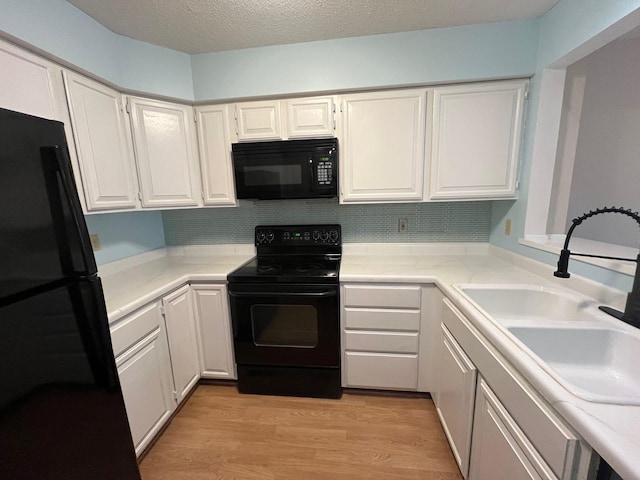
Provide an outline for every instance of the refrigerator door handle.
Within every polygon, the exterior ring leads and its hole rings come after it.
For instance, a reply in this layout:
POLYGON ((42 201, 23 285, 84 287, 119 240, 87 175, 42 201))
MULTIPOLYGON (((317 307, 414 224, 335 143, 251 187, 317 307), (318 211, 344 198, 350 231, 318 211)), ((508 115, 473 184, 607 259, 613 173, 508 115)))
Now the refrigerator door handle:
POLYGON ((44 170, 46 184, 51 203, 51 210, 55 223, 61 226, 56 233, 58 241, 63 268, 70 268, 68 274, 75 276, 80 272, 74 271, 71 257, 70 244, 68 240, 68 233, 65 228, 65 209, 63 204, 64 200, 69 210, 77 238, 79 248, 86 271, 80 274, 90 276, 98 272, 81 206, 79 200, 74 178, 69 166, 68 156, 65 150, 58 145, 40 147, 44 170), (61 192, 59 185, 61 184, 63 192, 61 192))
POLYGON ((73 309, 75 314, 77 325, 92 373, 96 384, 108 390, 120 388, 119 378, 113 352, 107 314, 100 277, 89 280, 77 282, 69 286, 69 292, 73 309))

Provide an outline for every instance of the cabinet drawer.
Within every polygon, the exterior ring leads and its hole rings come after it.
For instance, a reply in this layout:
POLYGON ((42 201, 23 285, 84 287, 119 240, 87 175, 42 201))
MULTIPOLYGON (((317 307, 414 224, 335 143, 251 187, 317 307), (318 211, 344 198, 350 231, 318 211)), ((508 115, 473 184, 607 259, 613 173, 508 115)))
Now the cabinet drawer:
POLYGON ((346 370, 346 387, 412 390, 417 390, 417 376, 418 360, 417 355, 383 354, 351 352, 346 352, 345 356, 346 370))
POLYGON ((364 286, 348 285, 344 287, 344 305, 347 307, 366 307, 409 308, 420 309, 421 289, 417 286, 374 286, 370 285, 364 286))
POLYGON ((418 333, 382 332, 348 331, 345 334, 345 349, 353 351, 384 352, 407 353, 417 354, 418 350, 418 333))
POLYGON ((159 306, 158 302, 154 302, 129 315, 115 323, 110 330, 114 356, 117 357, 127 349, 142 339, 159 326, 160 319, 159 306))
POLYGON ((419 331, 420 327, 420 310, 364 309, 344 308, 344 325, 346 329, 384 330, 409 331, 419 331))

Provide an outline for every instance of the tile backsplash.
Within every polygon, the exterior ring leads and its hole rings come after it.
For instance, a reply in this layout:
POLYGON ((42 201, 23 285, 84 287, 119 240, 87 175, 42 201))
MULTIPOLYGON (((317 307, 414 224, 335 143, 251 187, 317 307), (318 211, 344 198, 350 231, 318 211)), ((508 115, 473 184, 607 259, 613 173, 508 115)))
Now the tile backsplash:
POLYGON ((228 244, 233 243, 253 243, 254 226, 259 225, 277 225, 323 223, 341 223, 344 243, 488 242, 491 228, 491 202, 404 203, 400 204, 356 204, 339 205, 337 199, 315 199, 311 200, 292 200, 244 202, 238 207, 162 211, 166 245, 228 244), (398 233, 398 218, 407 218, 408 232, 404 234, 398 233))

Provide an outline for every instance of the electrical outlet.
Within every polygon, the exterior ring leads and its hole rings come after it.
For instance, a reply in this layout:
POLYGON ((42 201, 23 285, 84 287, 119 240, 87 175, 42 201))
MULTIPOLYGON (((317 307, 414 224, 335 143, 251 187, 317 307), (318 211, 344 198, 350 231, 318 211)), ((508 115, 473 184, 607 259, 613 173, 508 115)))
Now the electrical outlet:
POLYGON ((398 221, 398 233, 404 234, 408 233, 408 223, 406 218, 400 218, 398 221))
POLYGON ((511 219, 507 219, 505 222, 505 227, 504 231, 505 235, 509 236, 511 233, 512 224, 512 220, 511 219))
POLYGON ((91 234, 90 237, 91 245, 94 252, 98 251, 102 248, 101 247, 99 236, 98 234, 91 234))

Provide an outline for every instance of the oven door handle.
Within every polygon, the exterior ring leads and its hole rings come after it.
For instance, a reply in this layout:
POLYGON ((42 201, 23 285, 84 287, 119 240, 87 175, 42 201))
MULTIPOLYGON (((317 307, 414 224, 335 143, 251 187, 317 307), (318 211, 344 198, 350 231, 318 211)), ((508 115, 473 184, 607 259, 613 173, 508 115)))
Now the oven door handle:
POLYGON ((339 293, 337 291, 317 292, 311 292, 307 293, 299 292, 231 292, 230 290, 229 295, 233 297, 263 297, 286 296, 294 296, 317 297, 330 297, 335 296, 339 293))

